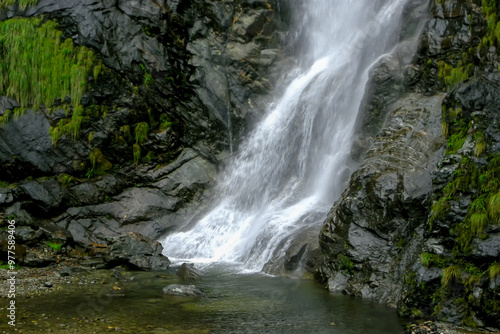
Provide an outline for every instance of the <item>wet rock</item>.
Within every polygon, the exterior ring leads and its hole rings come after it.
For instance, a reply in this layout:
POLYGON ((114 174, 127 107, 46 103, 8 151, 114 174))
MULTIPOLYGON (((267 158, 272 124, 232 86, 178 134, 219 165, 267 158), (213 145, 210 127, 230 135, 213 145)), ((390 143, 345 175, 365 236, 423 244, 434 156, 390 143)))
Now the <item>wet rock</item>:
POLYGON ((158 241, 152 240, 146 237, 136 233, 128 233, 128 234, 112 238, 109 242, 109 253, 104 256, 105 260, 110 267, 113 267, 119 265, 126 265, 135 269, 148 270, 166 270, 170 264, 170 260, 162 254, 163 247, 158 241))
POLYGON ((193 285, 172 284, 162 289, 163 294, 177 296, 201 296, 205 294, 199 289, 199 288, 194 285, 193 285))
POLYGON ((0 206, 7 205, 13 202, 14 198, 11 190, 7 188, 0 188, 0 206))
POLYGON ((28 245, 36 243, 38 240, 43 234, 43 230, 41 229, 34 230, 29 226, 20 226, 15 229, 16 242, 28 245))
MULTIPOLYGON (((344 286, 349 293, 396 304, 401 299, 399 282, 406 269, 394 270, 397 262, 403 261, 397 244, 411 239, 417 226, 426 220, 430 196, 432 192, 432 171, 443 153, 444 141, 442 137, 440 115, 440 106, 443 96, 426 97, 418 94, 410 94, 393 105, 385 124, 371 148, 366 154, 363 164, 352 176, 348 187, 327 218, 320 236, 320 244, 323 253, 328 259, 319 271, 327 283, 344 286), (347 271, 348 283, 344 283, 345 278, 337 274, 347 271)), ((411 249, 410 259, 415 250, 411 249)))
POLYGON ((201 276, 201 272, 197 270, 194 266, 194 264, 191 264, 183 263, 176 272, 177 277, 178 276, 182 283, 185 283, 198 280, 201 276))
POLYGON ((45 281, 44 286, 48 288, 52 288, 53 287, 53 283, 51 282, 46 282, 45 281))
MULTIPOLYGON (((48 129, 73 116, 73 110, 62 110, 69 99, 57 99, 53 106, 43 106, 38 110, 28 110, 16 120, 12 119, 0 131, 0 162, 3 172, 2 179, 12 184, 18 182, 14 188, 0 188, 0 206, 9 206, 5 215, 14 214, 19 225, 32 225, 46 219, 54 222, 58 228, 69 232, 69 240, 83 248, 91 243, 104 244, 111 238, 130 232, 136 232, 153 239, 176 228, 198 203, 203 193, 213 182, 219 161, 228 156, 225 152, 244 133, 248 118, 255 118, 267 103, 266 96, 279 74, 279 62, 283 59, 281 31, 288 29, 278 8, 288 7, 283 1, 223 2, 211 0, 198 1, 118 2, 114 5, 87 0, 59 2, 51 0, 40 0, 36 5, 21 9, 16 5, 0 13, 1 21, 16 17, 43 17, 57 20, 64 39, 71 38, 76 45, 90 47, 104 67, 97 78, 89 75, 87 89, 81 100, 86 115, 78 137, 64 135, 54 146, 48 129), (135 167, 132 152, 134 126, 140 122, 148 122, 152 128, 142 146, 142 159, 135 167), (94 148, 99 148, 109 165, 104 169, 91 163, 89 157, 94 148), (128 127, 131 132, 128 137, 120 129, 128 127), (166 128, 159 128, 159 123, 165 120, 166 128)), ((0 95, 0 115, 19 106, 18 102, 0 95)))
MULTIPOLYGON (((49 134, 50 123, 42 112, 35 112, 28 108, 25 114, 16 121, 11 121, 6 124, 0 132, 0 160, 3 166, 3 178, 10 180, 21 180, 29 176, 35 176, 45 173, 52 173, 57 174, 65 172, 69 172, 73 170, 73 159, 68 157, 79 157, 85 151, 80 143, 76 143, 66 146, 62 145, 55 147, 52 143, 49 134)), ((34 195, 36 199, 42 200, 47 200, 50 195, 35 184, 27 185, 25 190, 30 194, 34 195)))
POLYGON ((328 283, 328 288, 330 291, 337 292, 343 292, 345 289, 349 280, 348 276, 344 274, 341 272, 337 272, 333 277, 329 278, 328 283))
POLYGON ((479 258, 487 258, 496 259, 500 258, 500 234, 494 234, 489 236, 484 240, 478 239, 474 239, 472 249, 472 254, 479 258))

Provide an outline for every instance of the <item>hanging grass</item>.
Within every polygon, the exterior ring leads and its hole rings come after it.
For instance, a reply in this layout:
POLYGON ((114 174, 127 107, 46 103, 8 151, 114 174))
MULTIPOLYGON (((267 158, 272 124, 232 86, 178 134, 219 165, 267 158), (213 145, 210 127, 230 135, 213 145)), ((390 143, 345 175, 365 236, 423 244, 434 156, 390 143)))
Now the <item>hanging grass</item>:
POLYGON ((447 286, 453 281, 459 282, 461 280, 462 276, 462 270, 458 265, 454 265, 444 269, 443 275, 441 281, 442 286, 447 286))
POLYGON ((489 224, 489 220, 487 214, 483 213, 473 213, 470 219, 471 227, 471 231, 473 235, 473 236, 477 236, 481 235, 484 230, 487 228, 489 224))
POLYGON ((2 62, 0 69, 0 93, 8 96, 17 100, 23 108, 32 106, 36 108, 42 105, 49 108, 57 98, 63 99, 70 94, 73 107, 78 106, 87 84, 87 78, 93 66, 94 60, 94 55, 92 51, 84 47, 74 47, 71 39, 62 40, 62 32, 58 30, 58 23, 49 20, 43 23, 41 19, 35 18, 28 19, 12 19, 0 23, 0 45, 1 49, 0 58, 2 62))
POLYGON ((18 3, 20 9, 25 9, 26 7, 36 5, 38 2, 38 0, 0 0, 0 9, 4 9, 8 7, 17 3, 18 3))
POLYGON ((136 144, 137 144, 141 145, 147 138, 148 133, 149 131, 149 127, 148 123, 144 122, 141 122, 137 124, 135 130, 135 134, 136 144))
POLYGON ((485 137, 483 132, 477 132, 475 136, 476 145, 475 146, 475 153, 476 157, 479 157, 484 153, 486 148, 486 144, 485 137))
POLYGON ((500 274, 500 264, 496 263, 495 263, 491 265, 488 270, 489 274, 489 277, 492 281, 496 279, 500 274))
POLYGON ((496 224, 500 224, 500 192, 498 192, 490 197, 488 204, 488 212, 490 216, 490 217, 496 224))
POLYGON ((140 145, 136 144, 134 144, 133 147, 133 156, 134 162, 137 166, 139 162, 141 157, 141 149, 140 145))

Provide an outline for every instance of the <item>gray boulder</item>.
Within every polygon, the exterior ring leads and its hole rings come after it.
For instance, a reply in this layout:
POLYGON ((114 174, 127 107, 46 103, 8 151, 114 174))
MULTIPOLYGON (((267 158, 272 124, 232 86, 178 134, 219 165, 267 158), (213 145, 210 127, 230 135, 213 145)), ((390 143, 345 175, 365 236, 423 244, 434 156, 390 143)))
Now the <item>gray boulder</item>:
POLYGON ((128 233, 128 234, 112 238, 108 245, 109 253, 104 256, 104 258, 108 265, 112 267, 118 265, 127 265, 135 269, 148 270, 166 270, 170 264, 170 262, 168 258, 162 254, 163 247, 158 241, 152 240, 142 235, 135 233, 128 233))

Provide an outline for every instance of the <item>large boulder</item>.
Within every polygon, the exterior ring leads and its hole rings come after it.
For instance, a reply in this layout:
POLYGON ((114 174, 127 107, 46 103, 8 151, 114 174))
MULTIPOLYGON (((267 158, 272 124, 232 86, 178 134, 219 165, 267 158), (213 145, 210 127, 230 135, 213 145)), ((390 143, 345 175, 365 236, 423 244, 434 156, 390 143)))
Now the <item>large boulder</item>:
POLYGON ((108 247, 109 253, 103 257, 109 266, 126 265, 134 269, 149 270, 166 270, 170 264, 170 262, 167 257, 162 254, 163 248, 159 242, 136 233, 128 233, 128 234, 112 238, 109 242, 108 247))

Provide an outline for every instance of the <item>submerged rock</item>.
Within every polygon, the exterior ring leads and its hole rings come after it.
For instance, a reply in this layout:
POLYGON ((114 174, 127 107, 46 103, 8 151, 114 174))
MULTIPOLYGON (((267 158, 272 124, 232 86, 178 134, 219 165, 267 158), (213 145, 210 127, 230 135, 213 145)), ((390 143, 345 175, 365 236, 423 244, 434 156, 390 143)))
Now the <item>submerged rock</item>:
POLYGON ((183 263, 176 272, 176 275, 180 278, 181 282, 186 283, 186 282, 195 281, 199 279, 202 273, 195 268, 194 269, 194 264, 191 264, 183 263))
POLYGON ((201 296, 205 294, 199 289, 199 288, 194 285, 193 285, 172 284, 162 289, 163 293, 167 295, 180 296, 201 296))

